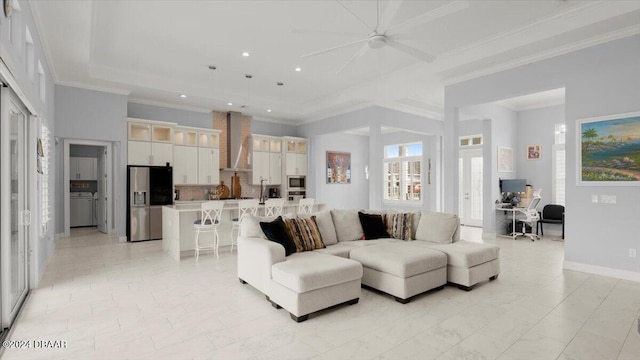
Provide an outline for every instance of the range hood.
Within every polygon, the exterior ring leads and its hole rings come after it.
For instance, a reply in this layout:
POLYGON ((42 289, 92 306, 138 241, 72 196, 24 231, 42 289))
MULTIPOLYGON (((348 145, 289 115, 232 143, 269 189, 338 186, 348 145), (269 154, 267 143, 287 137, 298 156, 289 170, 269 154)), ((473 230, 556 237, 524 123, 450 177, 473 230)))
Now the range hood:
POLYGON ((243 117, 241 112, 227 112, 227 168, 221 168, 220 171, 247 172, 251 171, 251 169, 245 166, 242 157, 242 153, 247 153, 248 142, 247 139, 248 134, 243 136, 243 123, 243 117))

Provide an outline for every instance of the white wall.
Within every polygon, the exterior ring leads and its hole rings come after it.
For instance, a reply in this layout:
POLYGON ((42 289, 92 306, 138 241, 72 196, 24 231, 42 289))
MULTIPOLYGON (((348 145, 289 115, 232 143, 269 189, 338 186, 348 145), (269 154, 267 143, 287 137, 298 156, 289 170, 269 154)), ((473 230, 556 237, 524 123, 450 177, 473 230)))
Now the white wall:
MULTIPOLYGON (((102 141, 114 143, 113 160, 117 172, 113 178, 118 187, 118 191, 114 192, 116 203, 114 210, 116 230, 119 236, 126 235, 126 176, 127 154, 127 127, 126 123, 127 109, 127 99, 126 95, 121 95, 57 85, 56 90, 55 112, 57 121, 54 135, 61 139, 76 139, 102 141)), ((64 233, 64 200, 62 196, 58 196, 56 200, 57 224, 57 233, 64 233)), ((57 193, 64 194, 64 168, 62 160, 56 164, 57 193)), ((61 140, 56 148, 59 159, 63 158, 63 143, 61 140)))
POLYGON ((213 127, 213 119, 211 111, 201 111, 203 112, 184 110, 129 102, 127 105, 127 117, 151 120, 171 122, 177 123, 183 126, 187 126, 210 129, 213 127))
MULTIPOLYGON (((484 103, 540 91, 566 87, 565 107, 567 131, 567 200, 565 250, 565 264, 571 267, 603 272, 607 269, 622 277, 640 279, 640 259, 627 257, 629 248, 640 248, 640 240, 635 225, 640 219, 640 192, 637 187, 577 186, 576 181, 576 121, 584 118, 631 112, 640 110, 640 35, 635 35, 621 39, 453 85, 445 87, 445 134, 457 133, 457 112, 459 108, 470 105, 484 103), (617 195, 617 204, 591 203, 591 195, 617 195)), ((457 201, 457 189, 448 186, 455 180, 455 167, 451 166, 445 170, 445 205, 452 208, 457 201)), ((455 138, 450 136, 445 144, 445 166, 457 158, 455 138)))
POLYGON ((313 175, 314 189, 310 197, 315 197, 316 201, 326 203, 329 208, 353 208, 364 209, 368 208, 369 198, 369 180, 365 178, 365 167, 369 162, 369 136, 365 136, 337 133, 314 137, 313 148, 314 150, 310 158, 310 167, 316 169, 313 175), (326 151, 351 152, 351 184, 326 184, 326 151))
MULTIPOLYGON (((324 179, 324 151, 322 146, 316 146, 317 138, 329 134, 339 134, 349 130, 364 128, 369 128, 368 145, 368 164, 369 168, 368 209, 382 209, 383 185, 383 158, 384 138, 382 134, 382 127, 391 127, 404 130, 405 135, 395 138, 398 143, 414 141, 416 132, 422 136, 429 136, 429 153, 432 159, 432 167, 437 175, 437 169, 441 166, 439 160, 440 154, 438 150, 443 132, 443 122, 432 119, 377 106, 368 108, 301 125, 298 128, 298 136, 309 138, 310 145, 309 150, 310 155, 309 170, 311 180, 308 186, 308 193, 321 201, 325 200, 316 194, 316 187, 320 186, 317 179, 324 179)), ((433 176, 432 181, 432 195, 428 202, 428 209, 436 210, 440 201, 440 186, 438 176, 433 176)), ((347 196, 361 197, 351 192, 347 196)))
POLYGON ((263 121, 254 119, 252 119, 251 124, 251 130, 253 134, 257 134, 275 136, 298 136, 297 126, 279 123, 263 121))

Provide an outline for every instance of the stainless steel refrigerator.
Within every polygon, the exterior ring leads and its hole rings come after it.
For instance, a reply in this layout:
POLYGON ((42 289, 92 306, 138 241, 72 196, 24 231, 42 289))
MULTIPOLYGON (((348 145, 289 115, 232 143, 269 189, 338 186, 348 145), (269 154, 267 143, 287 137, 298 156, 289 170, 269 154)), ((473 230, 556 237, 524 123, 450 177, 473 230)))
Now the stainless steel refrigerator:
POLYGON ((173 183, 172 168, 168 166, 164 167, 154 166, 128 166, 128 185, 127 202, 128 206, 127 227, 127 237, 128 241, 135 241, 156 240, 162 238, 162 206, 173 204, 173 183))

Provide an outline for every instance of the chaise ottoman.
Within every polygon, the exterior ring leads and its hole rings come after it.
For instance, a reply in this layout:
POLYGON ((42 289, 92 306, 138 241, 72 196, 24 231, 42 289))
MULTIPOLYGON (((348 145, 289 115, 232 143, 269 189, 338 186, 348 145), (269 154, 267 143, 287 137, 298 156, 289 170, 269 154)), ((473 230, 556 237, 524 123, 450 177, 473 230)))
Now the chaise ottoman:
POLYGON ((447 281, 447 256, 440 251, 408 246, 401 244, 379 244, 381 245, 367 246, 353 249, 350 253, 350 258, 361 263, 363 267, 362 284, 375 289, 385 292, 394 296, 395 300, 404 304, 409 302, 411 297, 435 288, 443 288, 447 281))
POLYGON ((323 309, 344 303, 355 304, 359 301, 362 273, 363 275, 362 265, 356 261, 337 256, 308 251, 290 255, 283 261, 272 265, 272 290, 268 299, 275 308, 283 307, 289 312, 292 319, 298 322, 307 320, 309 314, 323 309))

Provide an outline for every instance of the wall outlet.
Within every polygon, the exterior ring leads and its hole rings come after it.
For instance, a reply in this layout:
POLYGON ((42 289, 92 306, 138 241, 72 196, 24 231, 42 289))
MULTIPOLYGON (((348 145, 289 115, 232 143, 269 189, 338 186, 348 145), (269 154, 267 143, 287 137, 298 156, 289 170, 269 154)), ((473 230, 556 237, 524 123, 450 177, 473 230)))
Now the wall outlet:
POLYGON ((600 201, 601 203, 614 204, 616 203, 616 195, 600 195, 600 201))
POLYGON ((629 256, 629 257, 634 258, 638 257, 637 256, 637 253, 635 248, 629 248, 628 252, 629 256))
POLYGON ((598 195, 592 195, 592 203, 598 203, 599 201, 598 199, 598 195))

